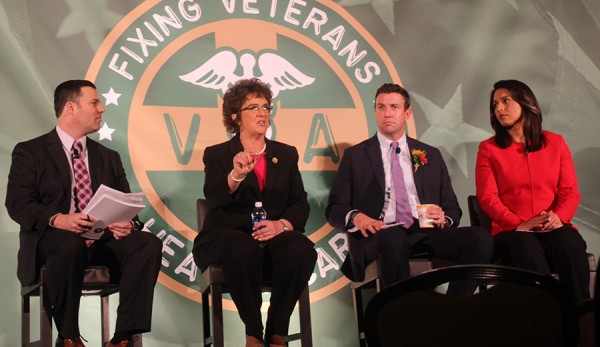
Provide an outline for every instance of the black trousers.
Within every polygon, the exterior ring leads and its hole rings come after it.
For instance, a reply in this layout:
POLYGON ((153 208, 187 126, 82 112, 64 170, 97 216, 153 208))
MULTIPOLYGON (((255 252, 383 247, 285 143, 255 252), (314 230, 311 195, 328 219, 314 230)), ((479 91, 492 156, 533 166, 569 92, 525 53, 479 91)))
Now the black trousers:
MULTIPOLYGON (((431 257, 456 261, 459 264, 490 264, 493 252, 493 240, 488 231, 478 227, 467 227, 440 229, 421 229, 417 221, 411 228, 393 227, 381 230, 370 236, 364 249, 365 265, 377 259, 380 260, 382 286, 386 287, 395 282, 410 277, 409 258, 415 254, 426 253, 431 257)), ((451 282, 447 292, 451 295, 467 295, 472 294, 477 286, 477 282, 467 281, 451 282)))
POLYGON ((119 290, 120 301, 117 312, 116 332, 131 332, 136 334, 150 331, 154 287, 161 267, 162 243, 155 235, 144 232, 135 232, 122 239, 117 240, 106 234, 102 239, 87 247, 85 240, 77 234, 59 229, 49 229, 39 241, 37 249, 39 259, 46 267, 46 285, 48 296, 45 309, 53 316, 59 334, 64 338, 74 338, 80 336, 78 317, 84 271, 87 265, 105 265, 115 269, 120 273, 119 290))
POLYGON ((534 233, 511 231, 501 232, 494 236, 496 252, 494 257, 510 265, 550 275, 555 271, 559 276, 559 280, 565 284, 577 302, 590 297, 589 289, 590 271, 588 257, 586 251, 586 244, 579 232, 571 226, 565 226, 546 233, 534 233))
POLYGON ((303 290, 307 285, 315 265, 317 256, 313 243, 303 234, 297 231, 283 232, 267 242, 263 247, 244 230, 218 230, 219 235, 210 243, 201 245, 193 250, 194 260, 203 272, 209 265, 218 265, 222 266, 227 287, 245 325, 246 334, 263 340, 263 327, 261 313, 262 295, 261 291, 263 280, 271 281, 271 296, 264 337, 268 338, 275 334, 284 336, 288 334, 289 321, 295 305, 303 290))

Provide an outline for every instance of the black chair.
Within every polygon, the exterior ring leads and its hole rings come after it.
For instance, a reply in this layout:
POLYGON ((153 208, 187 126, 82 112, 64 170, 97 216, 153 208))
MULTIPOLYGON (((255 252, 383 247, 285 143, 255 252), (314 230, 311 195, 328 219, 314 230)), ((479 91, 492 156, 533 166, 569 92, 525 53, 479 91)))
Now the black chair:
POLYGON ((596 329, 595 324, 596 316, 594 307, 595 303, 593 299, 590 299, 577 303, 577 310, 579 330, 579 340, 578 347, 592 347, 596 346, 596 336, 597 334, 595 330, 596 329))
MULTIPOLYGON (((363 289, 374 289, 376 294, 381 291, 380 268, 380 260, 375 260, 366 266, 364 280, 357 282, 351 282, 350 284, 354 306, 354 310, 360 346, 366 347, 366 340, 364 330, 364 306, 363 289)), ((433 258, 427 258, 425 254, 421 254, 409 259, 409 263, 411 276, 417 275, 426 271, 456 264, 455 262, 448 260, 433 258)))
MULTIPOLYGON (((478 201, 477 197, 474 195, 470 195, 468 198, 468 205, 471 225, 475 226, 479 226, 491 232, 491 227, 492 223, 491 218, 485 214, 481 208, 478 201)), ((590 270, 590 286, 589 288, 591 297, 594 298, 595 296, 595 289, 597 274, 597 270, 595 258, 594 254, 588 252, 588 258, 590 270)), ((558 275, 553 275, 556 277, 558 275)), ((501 262, 501 258, 499 261, 501 262)))
POLYGON ((496 265, 460 265, 437 269, 403 280, 384 289, 371 300, 365 311, 365 331, 369 347, 392 346, 527 346, 576 346, 578 333, 576 305, 565 287, 553 277, 515 268, 496 265), (474 280, 488 284, 488 289, 469 296, 452 296, 437 292, 432 289, 449 281, 474 280))
MULTIPOLYGON (((48 299, 45 284, 45 267, 41 267, 39 278, 37 282, 29 286, 21 287, 21 297, 22 301, 21 310, 22 338, 22 346, 32 346, 51 347, 55 345, 52 336, 52 318, 48 312, 44 309, 44 302, 48 299), (30 317, 30 299, 35 296, 39 296, 40 318, 40 340, 36 341, 31 341, 30 330, 31 326, 30 317)), ((119 291, 119 286, 117 281, 111 281, 110 271, 108 267, 104 266, 88 266, 85 271, 82 292, 82 296, 99 296, 101 304, 101 337, 103 345, 110 340, 109 296, 119 291)), ((141 335, 137 335, 133 338, 135 347, 141 347, 143 344, 141 335)))
MULTIPOLYGON (((222 294, 227 292, 227 287, 221 266, 212 265, 200 274, 200 291, 202 295, 202 308, 204 339, 204 346, 224 347, 224 337, 222 303, 222 294), (212 294, 212 315, 210 311, 209 298, 212 294)), ((312 332, 310 312, 310 308, 309 289, 307 284, 298 301, 298 305, 300 329, 300 333, 290 334, 285 337, 286 342, 300 340, 302 347, 312 347, 312 332)), ((198 231, 201 232, 205 218, 211 210, 210 204, 204 199, 197 199, 197 208, 198 231)), ((269 282, 263 282, 262 292, 269 292, 271 288, 269 282)))

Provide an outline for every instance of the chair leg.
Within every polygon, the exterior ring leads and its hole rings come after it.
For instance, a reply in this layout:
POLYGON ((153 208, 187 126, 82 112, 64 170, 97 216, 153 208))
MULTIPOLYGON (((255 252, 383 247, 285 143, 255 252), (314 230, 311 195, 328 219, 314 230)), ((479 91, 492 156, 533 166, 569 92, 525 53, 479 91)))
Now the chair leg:
POLYGON ((312 331, 310 309, 309 287, 306 286, 301 295, 299 299, 299 308, 301 340, 301 347, 312 347, 312 331))
POLYGON ((21 299, 22 299, 21 315, 22 315, 21 322, 22 327, 21 332, 21 336, 22 346, 28 346, 31 341, 30 328, 30 295, 23 295, 21 299))
POLYGON ((211 284, 212 302, 212 308, 213 312, 212 316, 213 326, 213 347, 224 347, 223 319, 222 302, 222 288, 220 284, 211 284))
POLYGON ((351 289, 352 293, 356 321, 357 323, 358 336, 360 344, 360 347, 366 347, 366 340, 364 335, 363 310, 363 303, 361 289, 359 288, 351 289))
POLYGON ((209 296, 209 291, 202 292, 202 318, 203 324, 204 342, 203 346, 207 347, 211 345, 213 341, 211 333, 211 324, 209 296))
POLYGON ((39 290, 40 294, 40 339, 42 347, 53 347, 52 334, 52 319, 49 313, 45 309, 45 301, 48 300, 47 294, 45 291, 45 287, 42 283, 39 290))
POLYGON ((101 337, 103 345, 107 343, 110 339, 110 322, 109 315, 110 315, 109 308, 109 295, 105 296, 101 296, 101 337))

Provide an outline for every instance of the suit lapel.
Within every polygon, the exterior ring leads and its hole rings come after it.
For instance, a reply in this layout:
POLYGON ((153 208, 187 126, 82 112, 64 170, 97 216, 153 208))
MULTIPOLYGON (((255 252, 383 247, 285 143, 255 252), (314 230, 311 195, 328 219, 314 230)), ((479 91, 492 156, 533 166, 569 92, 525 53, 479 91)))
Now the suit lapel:
POLYGON ((54 164, 58 173, 60 180, 68 196, 72 195, 71 188, 71 168, 70 166, 61 142, 56 130, 54 130, 48 133, 47 142, 47 149, 54 164))
POLYGON ((372 172, 374 172, 378 182, 382 190, 385 191, 385 174, 383 169, 383 165, 382 156, 380 148, 380 144, 377 138, 377 134, 369 140, 366 150, 367 156, 371 166, 372 172))
POLYGON ((409 152, 411 164, 411 168, 413 172, 413 176, 418 196, 423 197, 424 196, 423 177, 424 168, 422 165, 415 173, 414 168, 414 159, 412 155, 413 148, 414 150, 418 144, 417 141, 407 136, 407 143, 409 148, 409 152))
POLYGON ((94 192, 98 189, 101 181, 102 183, 103 162, 97 148, 97 143, 88 138, 86 141, 86 146, 88 154, 88 161, 90 178, 92 183, 92 188, 94 192))
POLYGON ((267 200, 268 194, 277 183, 277 181, 279 174, 279 165, 273 162, 272 158, 277 158, 278 154, 269 140, 265 139, 266 141, 266 154, 265 158, 266 164, 266 179, 265 186, 262 193, 263 195, 263 200, 267 200))

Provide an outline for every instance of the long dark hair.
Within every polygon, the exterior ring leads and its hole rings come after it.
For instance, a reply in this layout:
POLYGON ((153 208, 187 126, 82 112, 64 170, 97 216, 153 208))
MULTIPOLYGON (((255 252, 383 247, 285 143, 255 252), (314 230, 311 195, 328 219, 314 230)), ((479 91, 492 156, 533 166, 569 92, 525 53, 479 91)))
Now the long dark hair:
POLYGON ((494 97, 494 93, 499 89, 505 89, 509 91, 513 99, 521 106, 522 112, 521 116, 523 120, 523 131, 525 138, 525 148, 526 152, 533 152, 541 149, 546 143, 546 139, 542 132, 542 113, 535 96, 531 89, 523 82, 516 80, 500 80, 494 84, 493 89, 490 95, 490 101, 489 105, 491 125, 495 132, 495 142, 502 148, 507 148, 512 143, 512 139, 506 128, 500 124, 495 114, 494 97))

